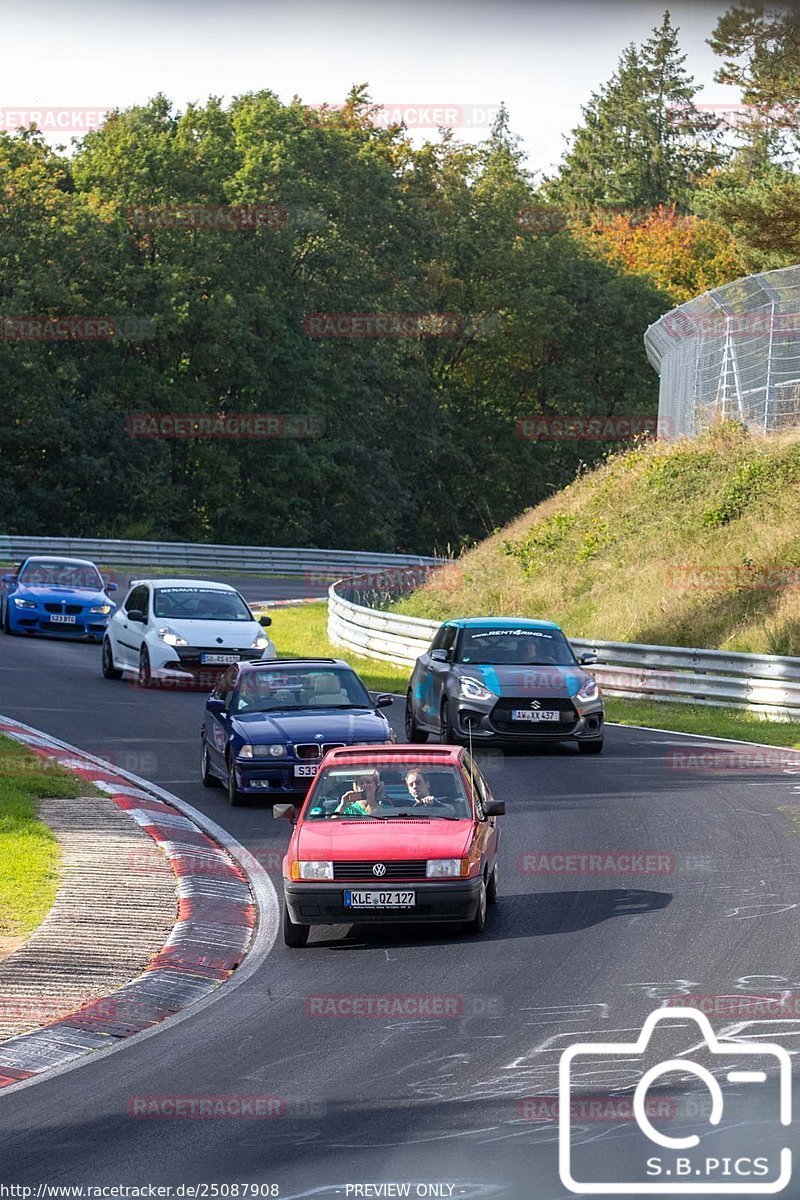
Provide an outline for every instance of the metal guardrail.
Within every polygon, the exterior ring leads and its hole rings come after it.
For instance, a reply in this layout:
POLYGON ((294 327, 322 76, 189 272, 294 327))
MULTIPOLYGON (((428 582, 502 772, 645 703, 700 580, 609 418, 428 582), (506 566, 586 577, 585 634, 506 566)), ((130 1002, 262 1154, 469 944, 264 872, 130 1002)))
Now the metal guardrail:
POLYGON ((0 535, 0 561, 17 562, 29 554, 49 554, 92 559, 108 565, 210 570, 269 575, 310 575, 315 582, 325 583, 346 573, 369 572, 374 574, 376 586, 384 586, 395 572, 400 574, 410 568, 433 566, 444 560, 424 556, 311 548, 237 546, 212 544, 134 541, 117 539, 28 537, 0 535))
MULTIPOLYGON (((600 662, 589 668, 607 695, 712 706, 741 708, 781 720, 800 720, 800 658, 785 657, 571 638, 571 644, 577 653, 595 652, 600 662)), ((426 650, 440 623, 377 609, 349 598, 343 593, 359 596, 358 581, 350 579, 331 584, 328 594, 328 633, 331 641, 365 656, 408 666, 426 650)))

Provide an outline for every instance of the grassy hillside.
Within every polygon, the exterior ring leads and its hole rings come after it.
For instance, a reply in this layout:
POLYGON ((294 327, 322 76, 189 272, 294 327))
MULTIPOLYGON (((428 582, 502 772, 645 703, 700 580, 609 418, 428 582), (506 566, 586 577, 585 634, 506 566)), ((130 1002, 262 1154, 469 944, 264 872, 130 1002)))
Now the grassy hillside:
POLYGON ((750 435, 734 422, 718 425, 700 437, 674 444, 648 443, 614 456, 495 534, 396 607, 414 615, 438 618, 477 614, 514 614, 555 619, 570 636, 800 655, 800 432, 767 438, 750 435))

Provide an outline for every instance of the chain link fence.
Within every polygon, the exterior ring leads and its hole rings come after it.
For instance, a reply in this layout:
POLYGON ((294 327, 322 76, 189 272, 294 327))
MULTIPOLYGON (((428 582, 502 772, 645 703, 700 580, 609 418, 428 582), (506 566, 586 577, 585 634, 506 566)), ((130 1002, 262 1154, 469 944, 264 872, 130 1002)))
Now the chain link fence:
POLYGON ((660 376, 658 436, 669 440, 698 433, 718 418, 736 419, 755 431, 774 432, 800 426, 800 265, 749 276, 703 294, 671 310, 647 329, 644 339, 649 360, 660 376))

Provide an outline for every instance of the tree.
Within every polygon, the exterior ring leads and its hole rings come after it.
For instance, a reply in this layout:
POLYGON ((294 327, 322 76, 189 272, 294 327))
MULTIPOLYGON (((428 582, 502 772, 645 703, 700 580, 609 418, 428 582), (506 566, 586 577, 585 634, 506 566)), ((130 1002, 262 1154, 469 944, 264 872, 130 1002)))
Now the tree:
POLYGON ((573 140, 557 176, 546 190, 552 200, 572 207, 619 206, 636 209, 676 204, 680 209, 688 209, 693 187, 720 159, 719 121, 697 110, 693 100, 699 89, 685 69, 686 56, 680 53, 677 30, 666 12, 662 21, 641 47, 627 46, 610 81, 583 108, 583 123, 573 131, 573 140))

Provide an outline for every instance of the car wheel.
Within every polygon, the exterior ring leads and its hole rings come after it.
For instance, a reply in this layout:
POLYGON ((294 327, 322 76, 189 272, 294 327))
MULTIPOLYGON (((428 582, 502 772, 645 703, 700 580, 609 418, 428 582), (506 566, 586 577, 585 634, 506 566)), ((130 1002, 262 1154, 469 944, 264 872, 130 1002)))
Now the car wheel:
POLYGON ((451 723, 448 702, 444 701, 441 708, 440 721, 440 742, 443 744, 458 744, 458 740, 455 735, 451 723))
POLYGON ((414 713, 412 695, 411 691, 409 691, 406 698, 405 717, 404 721, 405 731, 405 735, 407 743, 425 743, 428 739, 428 732, 419 728, 414 718, 414 713))
POLYGON ((484 931, 486 922, 487 900, 487 888, 485 879, 481 879, 481 883, 477 910, 474 918, 470 921, 465 923, 465 932, 471 935, 481 935, 484 931))
POLYGON ((582 741, 578 742, 579 751, 584 754, 598 754, 602 753, 604 744, 604 738, 591 741, 582 741))
POLYGON ((102 673, 104 678, 108 679, 119 680, 123 674, 122 670, 118 669, 114 666, 112 648, 109 640, 106 636, 102 643, 102 673))
POLYGON ((488 904, 496 904, 498 895, 498 864, 496 860, 486 888, 486 896, 488 904))
POLYGON ((227 788, 228 801, 231 807, 242 806, 245 802, 245 797, 237 786, 234 766, 229 756, 228 761, 228 779, 227 788))
POLYGON ((293 948, 300 948, 306 945, 309 936, 310 926, 301 924, 295 924, 291 919, 286 903, 284 901, 283 916, 283 935, 286 946, 293 948))
POLYGON ((221 787, 221 782, 218 777, 211 772, 208 751, 205 737, 201 735, 201 781, 204 787, 209 788, 217 788, 221 787))
POLYGON ((137 682, 139 687, 148 688, 152 685, 152 676, 148 650, 146 646, 142 646, 140 652, 137 682))

